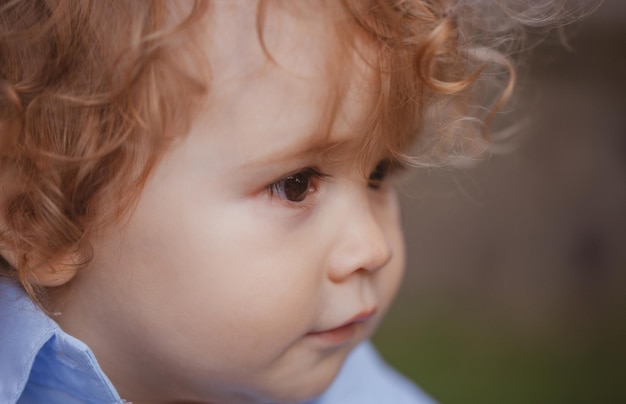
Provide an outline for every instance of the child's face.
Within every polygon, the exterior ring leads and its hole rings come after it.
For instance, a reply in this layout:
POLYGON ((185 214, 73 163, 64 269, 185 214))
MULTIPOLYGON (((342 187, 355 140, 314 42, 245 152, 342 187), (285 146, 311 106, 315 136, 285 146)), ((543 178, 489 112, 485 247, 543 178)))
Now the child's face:
MULTIPOLYGON (((368 96, 363 74, 355 74, 329 138, 316 136, 328 97, 329 84, 322 35, 330 30, 320 22, 299 22, 286 15, 274 16, 266 40, 279 65, 269 63, 256 39, 254 12, 226 11, 217 3, 209 48, 213 76, 206 106, 186 138, 169 152, 151 177, 129 222, 93 239, 94 259, 90 267, 78 274, 75 287, 59 321, 65 329, 87 342, 124 398, 132 400, 214 400, 220 402, 301 400, 320 393, 331 382, 351 348, 370 335, 395 294, 403 272, 403 246, 396 196, 391 186, 370 187, 355 153, 363 134, 351 132, 352 123, 362 121, 368 96)), ((379 161, 370 161, 367 166, 372 172, 379 161)))

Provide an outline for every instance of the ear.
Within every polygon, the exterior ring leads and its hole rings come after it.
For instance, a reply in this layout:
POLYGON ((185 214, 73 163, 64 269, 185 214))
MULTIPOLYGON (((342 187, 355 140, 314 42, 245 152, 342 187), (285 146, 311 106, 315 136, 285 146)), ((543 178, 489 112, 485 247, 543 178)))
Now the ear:
MULTIPOLYGON (((29 276, 35 284, 45 287, 57 287, 65 284, 74 278, 78 270, 80 260, 76 253, 61 254, 51 260, 37 264, 30 268, 29 276)), ((10 251, 4 250, 1 255, 14 269, 17 265, 17 261, 14 254, 10 251)))
POLYGON ((74 278, 79 268, 77 257, 74 257, 74 254, 67 254, 62 257, 50 261, 31 268, 31 276, 36 284, 46 287, 57 287, 65 284, 74 278))

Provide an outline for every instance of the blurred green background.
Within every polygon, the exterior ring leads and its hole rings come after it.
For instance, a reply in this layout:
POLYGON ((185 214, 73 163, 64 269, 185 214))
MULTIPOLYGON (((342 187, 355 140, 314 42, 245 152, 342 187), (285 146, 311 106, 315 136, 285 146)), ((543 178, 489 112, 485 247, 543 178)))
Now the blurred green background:
POLYGON ((418 169, 404 189, 403 203, 408 255, 407 276, 398 300, 373 340, 387 360, 443 404, 468 403, 626 403, 626 173, 626 1, 608 0, 592 15, 570 29, 569 49, 549 39, 535 51, 527 65, 518 108, 530 122, 518 136, 518 145, 512 153, 493 156, 470 169, 418 169))

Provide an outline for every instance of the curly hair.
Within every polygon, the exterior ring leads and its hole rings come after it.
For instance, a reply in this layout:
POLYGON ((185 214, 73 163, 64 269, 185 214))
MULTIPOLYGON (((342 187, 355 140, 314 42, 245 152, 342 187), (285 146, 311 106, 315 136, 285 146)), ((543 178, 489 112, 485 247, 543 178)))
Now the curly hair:
MULTIPOLYGON (((91 258, 89 236, 102 227, 120 219, 130 211, 152 169, 174 140, 184 135, 209 86, 208 62, 198 42, 203 16, 211 12, 210 3, 198 0, 187 3, 121 0, 108 2, 72 0, 0 1, 0 183, 3 192, 0 201, 0 252, 13 256, 12 266, 2 259, 0 274, 18 279, 34 300, 40 303, 45 300, 45 290, 38 288, 31 270, 69 251, 82 258, 73 264, 83 267, 91 258), (187 70, 181 60, 192 61, 196 68, 187 70)), ((495 113, 511 95, 516 75, 510 56, 521 46, 521 25, 552 25, 566 14, 563 2, 462 0, 343 0, 311 3, 305 5, 341 11, 341 18, 336 18, 337 37, 376 70, 377 98, 362 132, 371 134, 365 148, 384 148, 397 159, 414 164, 476 152, 485 148, 487 128, 495 113), (426 145, 420 155, 408 155, 408 146, 416 142, 426 145), (436 128, 435 135, 426 136, 428 125, 436 128), (370 51, 360 51, 364 42, 370 51)), ((258 5, 258 30, 261 43, 267 14, 272 6, 288 7, 294 3, 266 0, 258 5)))

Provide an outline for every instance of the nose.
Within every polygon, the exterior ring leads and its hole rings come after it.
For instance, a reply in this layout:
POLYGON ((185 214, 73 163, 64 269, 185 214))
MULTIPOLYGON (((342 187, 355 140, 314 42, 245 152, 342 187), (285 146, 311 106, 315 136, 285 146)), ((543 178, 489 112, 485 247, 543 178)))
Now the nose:
POLYGON ((368 201, 362 201, 357 205, 353 205, 347 208, 335 224, 335 229, 338 229, 329 262, 329 279, 335 282, 340 282, 356 272, 373 273, 386 265, 392 259, 392 246, 385 232, 384 223, 384 213, 377 214, 368 201))

